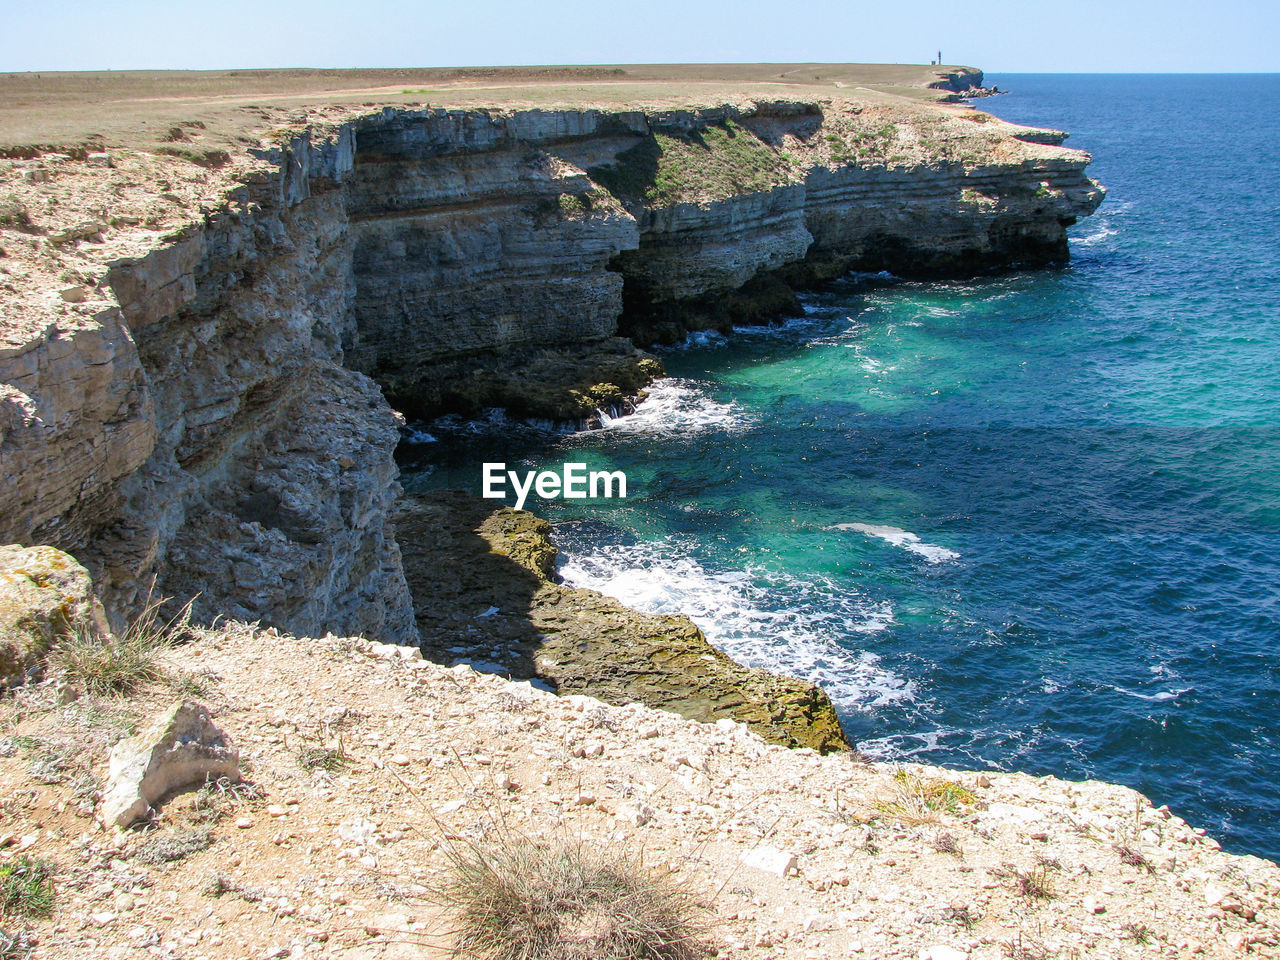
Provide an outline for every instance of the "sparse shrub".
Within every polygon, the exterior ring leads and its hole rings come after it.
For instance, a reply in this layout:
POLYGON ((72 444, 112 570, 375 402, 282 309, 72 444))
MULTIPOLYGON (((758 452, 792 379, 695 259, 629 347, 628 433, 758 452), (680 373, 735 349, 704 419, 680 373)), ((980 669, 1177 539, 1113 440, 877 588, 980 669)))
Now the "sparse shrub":
POLYGON ((893 794, 889 800, 876 802, 875 807, 881 814, 896 818, 906 823, 924 823, 936 821, 940 812, 959 813, 962 808, 975 802, 975 797, 971 792, 954 782, 946 780, 929 780, 900 769, 893 777, 893 794))
POLYGON ((702 937, 706 927, 702 908, 685 888, 626 856, 564 843, 538 845, 524 838, 505 837, 456 845, 450 850, 451 871, 438 896, 455 920, 453 956, 492 960, 693 960, 709 955, 702 937))
POLYGON ((50 867, 46 862, 26 856, 0 867, 0 914, 29 918, 47 916, 53 911, 54 893, 50 867))
POLYGON ((1018 932, 1013 939, 1005 942, 1003 946, 1004 955, 1012 960, 1048 960, 1050 954, 1044 944, 1034 937, 1024 936, 1023 932, 1018 932))
POLYGON ((342 748, 332 748, 321 746, 307 746, 299 749, 295 755, 299 764, 309 770, 321 769, 330 772, 336 771, 347 765, 347 758, 342 748))
POLYGON ((1144 870, 1149 873, 1154 873, 1155 869, 1148 859, 1139 851, 1128 845, 1122 843, 1112 846, 1122 863, 1144 870))
POLYGON ((213 873, 208 876, 201 885, 200 892, 205 895, 215 899, 228 894, 233 895, 248 903, 260 902, 266 894, 254 887, 242 884, 222 873, 213 873))
MULTIPOLYGON (((233 784, 226 776, 214 781, 208 781, 193 795, 190 822, 201 824, 215 823, 230 815, 242 804, 255 802, 261 799, 261 795, 257 787, 252 783, 243 781, 233 784)), ((242 773, 245 768, 242 760, 242 773)))
POLYGON ((139 849, 135 856, 138 861, 155 866, 179 860, 205 849, 212 845, 214 839, 211 831, 205 827, 154 837, 139 849))
POLYGON ((165 144, 156 148, 155 153, 162 155, 178 158, 208 169, 218 169, 230 163, 232 159, 227 151, 215 148, 203 149, 199 147, 176 146, 169 144, 165 144))
POLYGON ((1026 871, 1014 871, 1015 886, 1019 895, 1026 899, 1049 899, 1053 897, 1048 878, 1049 869, 1040 863, 1026 871))
POLYGON ((942 917, 944 921, 956 923, 967 930, 972 929, 981 919, 981 915, 976 913, 967 905, 952 905, 943 910, 942 917))
POLYGON ((51 655, 52 661, 82 686, 87 693, 95 695, 125 695, 146 683, 166 678, 159 659, 162 652, 186 636, 191 606, 190 602, 168 621, 162 619, 160 610, 165 600, 152 600, 122 633, 116 636, 102 636, 85 625, 79 626, 55 645, 51 655))
POLYGON ((958 842, 954 835, 947 832, 941 832, 932 840, 932 845, 937 852, 957 856, 962 856, 962 851, 958 842))
POLYGON ((21 960, 31 954, 34 944, 26 932, 22 931, 11 933, 0 928, 0 960, 21 960))
POLYGON ((25 230, 31 227, 31 221, 27 209, 15 196, 0 197, 0 228, 5 228, 25 230))
POLYGON ((1121 926, 1121 931, 1123 935, 1139 944, 1149 944, 1153 939, 1153 931, 1143 923, 1127 922, 1121 926))

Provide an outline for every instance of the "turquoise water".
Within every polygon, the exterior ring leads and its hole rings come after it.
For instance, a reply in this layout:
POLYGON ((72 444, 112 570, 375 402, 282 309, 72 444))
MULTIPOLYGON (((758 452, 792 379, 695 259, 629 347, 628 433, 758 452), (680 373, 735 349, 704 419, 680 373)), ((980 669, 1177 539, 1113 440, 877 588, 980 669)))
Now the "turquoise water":
POLYGON ((482 433, 436 427, 443 442, 410 447, 408 484, 478 487, 482 460, 550 466, 573 459, 627 471, 631 495, 624 501, 530 502, 556 524, 566 580, 602 589, 646 610, 688 612, 716 643, 740 660, 817 679, 832 693, 850 737, 871 755, 1131 784, 1212 832, 1234 851, 1280 857, 1280 446, 1280 185, 1272 141, 1280 128, 1280 77, 996 77, 989 79, 1015 92, 980 105, 1011 120, 1068 128, 1111 193, 1098 214, 1074 228, 1071 268, 938 285, 853 276, 807 298, 803 320, 686 345, 663 355, 672 376, 637 414, 594 433, 557 437, 510 430, 482 433))

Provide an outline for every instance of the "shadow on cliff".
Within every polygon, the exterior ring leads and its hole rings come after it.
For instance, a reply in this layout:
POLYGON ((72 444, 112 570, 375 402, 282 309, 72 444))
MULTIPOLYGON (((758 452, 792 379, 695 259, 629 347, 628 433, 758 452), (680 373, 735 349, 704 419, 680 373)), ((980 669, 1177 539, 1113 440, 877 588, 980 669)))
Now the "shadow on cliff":
POLYGON ((555 681, 540 675, 533 658, 542 638, 532 619, 537 596, 549 585, 555 554, 539 530, 515 528, 546 526, 536 517, 511 511, 495 511, 494 505, 459 490, 405 496, 396 516, 397 533, 425 658, 446 665, 464 661, 480 672, 492 673, 518 680, 538 678, 538 686, 555 691, 555 681))

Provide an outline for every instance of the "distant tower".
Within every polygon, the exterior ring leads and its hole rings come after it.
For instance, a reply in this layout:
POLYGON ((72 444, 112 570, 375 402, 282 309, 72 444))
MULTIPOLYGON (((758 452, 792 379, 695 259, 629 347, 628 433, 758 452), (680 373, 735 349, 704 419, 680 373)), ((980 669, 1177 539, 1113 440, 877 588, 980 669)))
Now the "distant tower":
POLYGON ((940 50, 938 52, 938 59, 937 61, 938 65, 942 65, 943 61, 942 58, 942 54, 940 50))

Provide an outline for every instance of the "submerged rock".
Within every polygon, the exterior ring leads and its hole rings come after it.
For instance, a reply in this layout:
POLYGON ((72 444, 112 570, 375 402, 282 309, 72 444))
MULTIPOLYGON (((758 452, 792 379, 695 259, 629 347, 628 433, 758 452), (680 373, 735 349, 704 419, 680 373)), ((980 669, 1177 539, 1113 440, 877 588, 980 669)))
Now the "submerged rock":
POLYGON ((688 617, 644 614, 592 590, 570 588, 552 581, 556 551, 550 540, 551 525, 530 513, 493 506, 460 491, 406 497, 396 521, 425 655, 440 662, 465 661, 480 670, 520 679, 538 680, 562 693, 583 693, 614 704, 637 702, 706 722, 726 717, 746 724, 770 742, 828 752, 850 749, 828 696, 812 683, 740 665, 712 646, 688 617))

